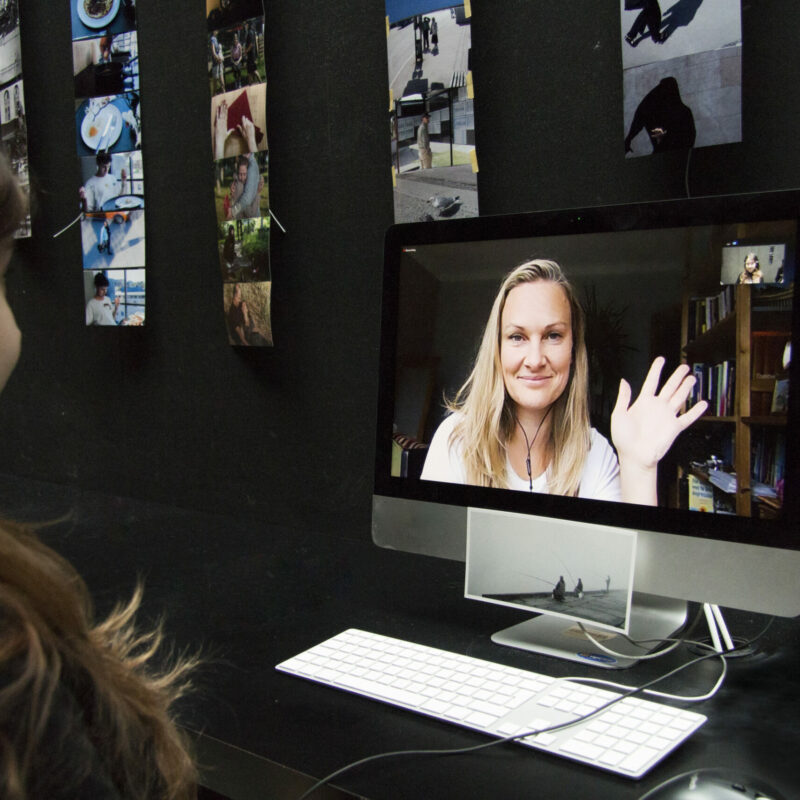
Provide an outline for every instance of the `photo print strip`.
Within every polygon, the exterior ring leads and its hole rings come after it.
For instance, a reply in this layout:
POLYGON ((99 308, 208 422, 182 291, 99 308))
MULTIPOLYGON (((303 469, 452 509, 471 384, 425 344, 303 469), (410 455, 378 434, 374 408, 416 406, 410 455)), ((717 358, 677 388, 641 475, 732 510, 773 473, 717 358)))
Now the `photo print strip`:
POLYGON ((78 199, 81 215, 81 239, 85 324, 94 327, 142 327, 145 323, 146 297, 145 211, 138 40, 134 0, 69 0, 71 13, 74 91, 75 95, 76 149, 79 176, 78 199))
POLYGON ((477 181, 478 163, 475 145, 474 96, 471 67, 471 4, 438 3, 434 0, 385 0, 394 217, 396 223, 478 216, 479 212, 477 181))
POLYGON ((269 197, 269 156, 266 112, 265 15, 261 0, 207 0, 208 46, 208 75, 210 98, 210 125, 214 179, 217 257, 222 283, 223 306, 228 342, 231 346, 272 347, 270 242, 271 224, 269 197))

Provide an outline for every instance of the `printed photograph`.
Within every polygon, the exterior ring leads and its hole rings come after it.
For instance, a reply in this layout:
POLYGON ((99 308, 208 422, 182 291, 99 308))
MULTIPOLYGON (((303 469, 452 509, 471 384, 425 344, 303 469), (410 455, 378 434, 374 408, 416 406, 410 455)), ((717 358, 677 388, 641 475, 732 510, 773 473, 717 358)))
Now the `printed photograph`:
POLYGON ((264 282, 271 281, 269 255, 270 233, 270 217, 260 217, 248 219, 240 219, 218 224, 218 245, 223 282, 229 283, 238 282, 264 282))
POLYGON ((215 204, 218 222, 269 216, 268 186, 269 180, 269 156, 266 150, 244 155, 215 162, 215 204))
POLYGON ((82 158, 95 155, 101 152, 118 153, 141 149, 141 116, 139 95, 135 92, 128 92, 123 94, 82 99, 76 99, 76 144, 78 156, 82 158))
POLYGON ((122 153, 112 153, 102 152, 93 157, 80 158, 81 180, 79 191, 79 199, 83 212, 112 211, 123 211, 144 207, 144 184, 141 150, 122 153))
POLYGON ((121 210, 104 212, 90 212, 84 215, 81 221, 81 229, 84 270, 101 270, 134 267, 143 267, 145 263, 145 222, 143 209, 121 210))
POLYGON ((224 29, 210 31, 209 40, 209 50, 208 63, 211 95, 219 94, 248 86, 266 82, 263 25, 263 17, 257 17, 224 29))
POLYGON ((13 163, 22 159, 27 160, 27 131, 23 84, 23 80, 19 80, 14 83, 0 90, 0 143, 4 151, 13 163))
POLYGON ((264 8, 262 0, 206 0, 206 12, 209 32, 236 24, 249 19, 264 15, 264 8))
POLYGON ((72 40, 95 37, 100 34, 111 35, 135 30, 136 26, 135 0, 70 0, 71 8, 72 40))
POLYGON ((137 92, 139 88, 139 68, 137 35, 135 31, 114 35, 108 35, 97 38, 72 41, 75 97, 79 98, 122 94, 129 91, 137 92))
POLYGON ((20 75, 22 71, 21 52, 21 44, 19 27, 18 8, 16 1, 3 4, 4 8, 0 12, 0 84, 8 83, 20 75))
POLYGON ((670 0, 621 0, 621 44, 623 60, 624 126, 624 150, 627 157, 636 157, 664 151, 737 142, 742 140, 742 52, 741 9, 739 0, 670 0))
POLYGON ((532 612, 577 619, 602 627, 628 632, 637 539, 636 532, 592 524, 533 518, 523 515, 479 509, 470 511, 468 528, 465 597, 522 608, 532 612))
POLYGON ((139 327, 145 325, 146 274, 144 269, 126 269, 122 270, 84 270, 85 317, 87 326, 130 326, 139 327))
POLYGON ((228 283, 223 286, 223 303, 229 344, 239 346, 272 346, 271 315, 271 281, 252 283, 228 283))
POLYGON ((212 152, 214 161, 260 151, 267 150, 266 115, 266 84, 262 83, 214 96, 211 103, 212 152))
POLYGON ((389 26, 387 45, 392 159, 394 179, 395 222, 430 221, 440 218, 477 216, 478 212, 474 115, 470 76, 471 25, 463 4, 454 6, 398 0, 385 0, 389 26))

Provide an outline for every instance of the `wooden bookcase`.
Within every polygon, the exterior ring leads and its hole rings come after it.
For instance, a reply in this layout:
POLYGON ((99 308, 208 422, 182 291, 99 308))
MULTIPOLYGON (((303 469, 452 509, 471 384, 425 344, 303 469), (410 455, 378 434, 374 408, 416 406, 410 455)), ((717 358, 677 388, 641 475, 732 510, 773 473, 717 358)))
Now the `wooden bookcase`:
MULTIPOLYGON (((790 338, 792 288, 761 287, 756 285, 738 285, 733 288, 733 310, 690 339, 690 332, 697 327, 690 318, 698 299, 687 295, 683 305, 682 334, 682 354, 687 364, 726 365, 733 384, 728 390, 732 400, 722 415, 715 414, 714 407, 696 424, 703 425, 715 424, 729 427, 733 454, 733 469, 736 474, 735 513, 744 516, 752 516, 754 499, 752 490, 753 448, 754 436, 762 436, 765 429, 777 429, 787 424, 786 414, 773 411, 773 398, 776 382, 784 377, 781 363, 784 347, 790 338)), ((708 476, 702 469, 691 469, 691 474, 708 483, 708 476)), ((775 510, 775 502, 764 501, 765 514, 775 510)))

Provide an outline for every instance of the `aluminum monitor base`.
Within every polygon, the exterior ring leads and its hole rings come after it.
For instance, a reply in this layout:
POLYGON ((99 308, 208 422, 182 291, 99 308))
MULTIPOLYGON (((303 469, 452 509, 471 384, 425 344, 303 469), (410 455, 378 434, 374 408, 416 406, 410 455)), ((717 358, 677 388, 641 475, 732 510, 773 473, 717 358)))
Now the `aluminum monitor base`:
POLYGON ((596 629, 586 626, 593 636, 606 647, 621 655, 613 656, 599 648, 587 638, 575 621, 560 617, 541 615, 493 634, 491 638, 494 643, 500 644, 608 669, 621 669, 636 665, 637 659, 628 656, 644 656, 661 641, 669 638, 685 624, 687 616, 687 604, 683 601, 635 592, 632 599, 629 639, 643 642, 643 646, 634 645, 624 637, 606 629, 596 629))

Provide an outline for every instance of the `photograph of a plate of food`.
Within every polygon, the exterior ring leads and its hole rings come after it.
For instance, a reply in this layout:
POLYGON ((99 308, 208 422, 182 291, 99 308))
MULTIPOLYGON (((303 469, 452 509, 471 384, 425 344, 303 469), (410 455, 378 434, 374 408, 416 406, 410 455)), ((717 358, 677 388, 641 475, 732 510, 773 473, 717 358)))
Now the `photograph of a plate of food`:
POLYGON ((78 16, 81 22, 88 27, 97 29, 105 27, 112 22, 119 10, 120 0, 74 0, 78 16))
POLYGON ((142 197, 135 195, 122 195, 115 198, 115 207, 119 209, 134 209, 143 207, 144 203, 144 199, 142 197))
POLYGON ((95 112, 91 111, 91 105, 81 124, 81 137, 87 147, 95 151, 106 150, 113 146, 120 137, 123 129, 122 115, 118 107, 112 103, 108 103, 95 112))

